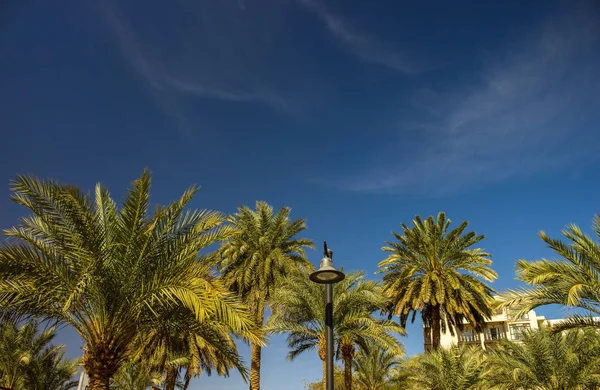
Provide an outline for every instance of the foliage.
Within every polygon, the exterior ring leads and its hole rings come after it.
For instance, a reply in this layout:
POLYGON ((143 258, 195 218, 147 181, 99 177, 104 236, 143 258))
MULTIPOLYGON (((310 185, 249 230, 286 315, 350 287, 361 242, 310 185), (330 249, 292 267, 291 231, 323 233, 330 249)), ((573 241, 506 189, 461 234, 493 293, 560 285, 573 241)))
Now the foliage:
MULTIPOLYGON (((183 385, 186 389, 192 377, 201 375, 205 373, 210 376, 214 370, 219 376, 229 376, 229 369, 237 369, 245 380, 249 377, 243 359, 239 356, 236 344, 230 332, 230 328, 221 322, 215 321, 206 321, 200 324, 181 308, 170 313, 168 320, 157 324, 154 328, 145 334, 145 344, 146 348, 142 347, 140 356, 148 357, 155 368, 161 372, 166 372, 166 390, 173 390, 183 368, 183 385)), ((210 278, 210 274, 205 277, 210 278)))
POLYGON ((411 315, 414 322, 416 312, 420 311, 425 325, 432 328, 432 345, 434 349, 438 347, 441 333, 448 323, 451 332, 465 320, 474 325, 479 329, 491 315, 492 295, 493 290, 482 281, 492 282, 498 275, 489 267, 492 263, 489 254, 478 248, 470 248, 485 237, 474 232, 464 233, 469 223, 465 221, 449 232, 450 221, 443 213, 439 213, 436 220, 431 216, 424 221, 417 215, 411 228, 402 223, 403 234, 393 233, 396 241, 387 242, 388 246, 381 248, 391 254, 379 264, 379 272, 383 273, 384 291, 390 301, 390 315, 398 315, 403 328, 411 315))
MULTIPOLYGON (((344 379, 344 371, 340 367, 336 366, 334 368, 334 390, 345 390, 344 379)), ((321 390, 325 387, 322 379, 320 380, 306 383, 306 390, 321 390)))
MULTIPOLYGON (((524 281, 532 287, 510 290, 503 294, 504 306, 518 305, 527 311, 542 305, 557 304, 581 308, 600 316, 600 242, 583 233, 577 225, 569 225, 562 233, 568 242, 550 238, 544 231, 540 232, 540 238, 561 258, 556 260, 543 259, 534 261, 518 260, 517 265, 517 279, 524 281)), ((576 316, 563 324, 558 330, 584 326, 600 326, 594 319, 580 316, 576 316)), ((593 224, 593 231, 600 240, 600 215, 596 215, 593 224)))
MULTIPOLYGON (((351 272, 341 282, 334 284, 333 298, 334 316, 334 335, 339 357, 343 357, 345 368, 345 381, 348 386, 348 375, 352 375, 351 371, 355 345, 363 349, 368 349, 369 345, 379 345, 402 354, 403 348, 393 334, 404 334, 404 329, 393 321, 376 319, 371 313, 382 308, 385 303, 378 283, 373 281, 365 281, 362 272, 351 272), (344 343, 349 343, 351 355, 344 357, 344 343)), ((307 275, 293 275, 278 289, 273 299, 273 315, 268 322, 268 329, 275 333, 288 333, 288 345, 291 350, 288 355, 288 359, 292 360, 305 351, 317 349, 320 358, 324 363, 326 354, 324 314, 325 310, 324 293, 325 286, 310 281, 307 275)))
POLYGON ((447 349, 442 348, 413 357, 406 362, 396 379, 406 385, 408 389, 421 390, 465 390, 478 389, 481 384, 480 378, 483 367, 483 356, 480 350, 476 348, 470 348, 453 346, 447 349))
MULTIPOLYGON (((305 249, 314 247, 311 240, 295 237, 307 227, 304 219, 290 220, 291 209, 285 206, 275 214, 272 207, 265 202, 259 201, 256 205, 256 211, 244 206, 239 208, 237 213, 228 219, 233 229, 233 233, 220 249, 221 259, 219 266, 224 282, 245 301, 254 318, 255 324, 259 329, 263 327, 265 306, 270 303, 272 294, 286 275, 299 272, 300 268, 311 267, 305 256, 305 249)), ((260 372, 261 346, 255 343, 252 345, 250 387, 255 390, 260 389, 260 372)))
POLYGON ((522 343, 514 343, 504 339, 497 348, 489 353, 483 376, 486 388, 502 390, 516 389, 531 390, 574 390, 597 389, 600 384, 600 340, 598 335, 593 329, 575 330, 556 333, 545 327, 535 331, 524 332, 522 343))
POLYGON ((180 199, 165 207, 158 207, 150 214, 150 175, 146 170, 128 192, 121 207, 117 207, 107 190, 98 183, 92 197, 73 186, 19 175, 12 183, 13 200, 31 211, 33 215, 22 219, 21 225, 4 231, 11 241, 0 246, 0 305, 24 315, 35 315, 71 325, 86 342, 82 363, 90 377, 90 390, 108 389, 110 379, 129 356, 136 339, 163 321, 175 310, 184 307, 198 324, 210 321, 220 322, 233 332, 260 341, 243 306, 217 279, 206 277, 209 266, 208 255, 197 256, 201 250, 226 237, 230 230, 222 227, 224 215, 211 211, 184 211, 185 207, 197 191, 196 186, 186 190, 180 199))
POLYGON ((68 390, 77 386, 77 382, 71 380, 77 371, 78 361, 64 359, 64 345, 55 346, 50 344, 55 336, 55 328, 50 328, 38 333, 37 322, 28 322, 20 326, 15 321, 3 320, 0 324, 0 385, 17 390, 68 390))
POLYGON ((149 386, 156 385, 160 385, 162 382, 162 376, 157 371, 153 369, 153 363, 129 360, 124 362, 111 380, 111 389, 118 390, 146 390, 149 386))
POLYGON ((363 349, 359 351, 354 362, 355 382, 358 390, 390 390, 395 387, 395 377, 398 373, 399 368, 403 362, 403 354, 399 354, 394 351, 388 350, 380 346, 374 345, 367 350, 363 349))

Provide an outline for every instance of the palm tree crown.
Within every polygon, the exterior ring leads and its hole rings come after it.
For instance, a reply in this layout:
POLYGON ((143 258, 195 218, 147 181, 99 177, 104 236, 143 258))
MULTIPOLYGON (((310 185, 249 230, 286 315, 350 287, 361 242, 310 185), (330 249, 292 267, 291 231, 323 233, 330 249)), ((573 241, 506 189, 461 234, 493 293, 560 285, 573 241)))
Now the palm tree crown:
POLYGON ((50 328, 38 333, 38 327, 36 322, 28 322, 20 326, 16 322, 9 320, 3 320, 0 324, 0 385, 15 390, 68 390, 74 388, 78 383, 72 380, 76 372, 78 364, 77 360, 64 359, 64 345, 55 346, 50 344, 55 337, 55 328, 50 328))
POLYGON ((453 346, 448 349, 442 348, 416 356, 408 360, 404 366, 399 379, 403 381, 412 390, 473 390, 478 389, 481 383, 480 379, 484 360, 480 350, 479 349, 453 346))
POLYGON ((574 390, 597 389, 600 384, 600 339, 594 330, 573 330, 562 333, 551 332, 548 328, 544 327, 536 331, 524 332, 522 343, 514 343, 504 339, 498 347, 490 352, 485 364, 486 369, 483 375, 486 388, 502 390, 515 389, 574 390))
MULTIPOLYGON (((577 225, 570 225, 561 233, 570 242, 566 243, 557 239, 551 239, 544 231, 540 232, 540 238, 561 258, 557 260, 544 259, 535 261, 518 260, 517 265, 517 277, 531 286, 526 288, 509 290, 502 297, 504 306, 518 306, 524 312, 543 305, 556 304, 582 308, 589 312, 600 315, 600 242, 583 233, 577 225)), ((593 318, 575 316, 563 324, 560 329, 583 326, 600 326, 593 318)), ((600 215, 596 215, 593 224, 593 230, 597 238, 600 239, 600 215)))
POLYGON ((228 231, 220 226, 225 217, 219 213, 210 211, 183 211, 197 190, 196 186, 187 190, 179 200, 165 207, 158 207, 153 214, 149 213, 150 175, 146 170, 128 192, 122 205, 119 209, 106 190, 98 183, 93 198, 73 186, 21 176, 12 183, 13 200, 31 210, 33 215, 22 220, 21 226, 5 230, 11 241, 0 248, 0 306, 11 308, 22 314, 34 315, 68 324, 78 332, 85 342, 83 365, 90 377, 90 390, 108 389, 112 377, 129 354, 136 339, 177 308, 185 308, 196 322, 220 321, 234 332, 259 341, 242 304, 216 279, 206 277, 210 263, 202 257, 198 258, 199 251, 225 237, 228 231))
POLYGON ((463 233, 469 224, 465 221, 449 232, 450 221, 443 213, 439 213, 436 220, 430 216, 424 221, 417 215, 411 228, 402 223, 403 234, 393 233, 396 241, 390 242, 383 250, 391 254, 379 264, 379 272, 383 273, 384 291, 389 299, 389 309, 391 314, 399 316, 401 324, 404 328, 411 313, 413 322, 416 312, 420 310, 424 322, 432 331, 432 345, 434 349, 439 346, 441 330, 448 324, 451 332, 465 320, 479 328, 491 316, 492 296, 493 290, 482 281, 492 282, 498 276, 490 267, 491 263, 490 255, 481 249, 472 247, 485 237, 474 232, 463 233))
POLYGON ((358 353, 354 362, 355 380, 360 390, 390 390, 395 388, 394 377, 403 361, 403 354, 388 350, 380 346, 370 346, 368 350, 362 348, 358 353))
MULTIPOLYGON (((265 202, 259 201, 256 205, 256 211, 244 206, 239 208, 237 213, 228 219, 233 229, 233 234, 222 246, 220 268, 224 282, 246 302, 254 318, 256 327, 261 328, 264 322, 265 305, 269 304, 276 287, 286 275, 298 272, 300 268, 311 266, 305 255, 305 248, 314 248, 313 242, 308 239, 295 237, 307 227, 304 219, 290 220, 291 208, 285 207, 275 213, 272 207, 265 202)), ((254 343, 252 347, 250 385, 251 390, 260 390, 260 373, 261 345, 254 343)))

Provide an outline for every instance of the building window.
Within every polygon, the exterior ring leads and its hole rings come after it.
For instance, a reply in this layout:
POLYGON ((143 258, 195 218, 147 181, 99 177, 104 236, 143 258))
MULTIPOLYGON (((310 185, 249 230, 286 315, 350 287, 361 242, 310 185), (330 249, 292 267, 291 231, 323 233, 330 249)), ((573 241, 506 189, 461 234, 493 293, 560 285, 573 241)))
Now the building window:
POLYGON ((531 326, 527 325, 520 325, 522 326, 511 325, 511 336, 512 340, 522 340, 523 338, 523 334, 524 332, 529 330, 531 326))
POLYGON ((486 335, 487 340, 494 341, 499 340, 505 338, 505 335, 503 329, 499 327, 489 327, 486 335))

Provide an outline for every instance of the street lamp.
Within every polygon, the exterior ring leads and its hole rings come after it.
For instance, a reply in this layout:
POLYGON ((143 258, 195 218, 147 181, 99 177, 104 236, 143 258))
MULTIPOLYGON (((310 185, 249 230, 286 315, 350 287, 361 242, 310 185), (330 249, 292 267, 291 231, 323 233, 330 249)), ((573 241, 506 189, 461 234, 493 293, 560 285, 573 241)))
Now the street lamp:
POLYGON ((327 244, 324 240, 324 256, 321 261, 319 270, 311 273, 310 280, 316 283, 325 285, 325 303, 326 347, 326 390, 334 390, 334 380, 333 357, 334 352, 333 339, 333 284, 342 281, 345 277, 344 273, 335 269, 332 260, 333 252, 327 248, 327 244))

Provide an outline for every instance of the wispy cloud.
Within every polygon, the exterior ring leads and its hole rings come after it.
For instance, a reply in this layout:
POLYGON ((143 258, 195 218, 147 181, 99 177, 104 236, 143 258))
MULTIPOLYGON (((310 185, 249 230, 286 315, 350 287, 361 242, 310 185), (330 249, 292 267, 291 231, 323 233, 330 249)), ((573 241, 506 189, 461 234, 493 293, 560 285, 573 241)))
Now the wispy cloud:
POLYGON ((600 113, 598 109, 600 102, 600 38, 597 12, 577 11, 547 23, 534 34, 500 53, 491 54, 483 61, 487 64, 471 86, 457 85, 454 91, 443 93, 429 91, 416 100, 415 105, 427 112, 427 118, 416 126, 404 124, 399 131, 401 142, 393 142, 392 146, 378 148, 364 170, 351 175, 337 183, 343 189, 370 191, 394 191, 438 195, 508 178, 555 170, 587 162, 595 157, 600 149, 600 113))
POLYGON ((345 49, 359 58, 363 61, 378 64, 408 74, 413 74, 422 72, 425 68, 422 64, 415 63, 415 58, 408 52, 402 51, 381 40, 375 38, 367 34, 359 32, 352 28, 339 16, 333 13, 324 5, 316 0, 298 0, 301 5, 310 10, 323 22, 327 29, 345 49))
MULTIPOLYGON (((148 39, 142 39, 132 26, 125 14, 116 5, 106 1, 100 8, 109 28, 113 34, 124 58, 131 67, 149 86, 152 94, 162 108, 170 115, 181 119, 183 115, 177 107, 176 101, 180 95, 194 96, 200 98, 215 99, 234 102, 253 102, 262 103, 278 109, 287 109, 286 100, 275 92, 266 87, 254 88, 237 88, 231 87, 217 74, 200 74, 192 71, 184 72, 170 61, 164 60, 164 56, 156 55, 157 50, 148 39), (206 82, 210 78, 213 82, 206 82)), ((197 61, 197 55, 193 55, 185 60, 193 63, 197 61)), ((238 6, 242 9, 243 2, 238 1, 238 6)))

